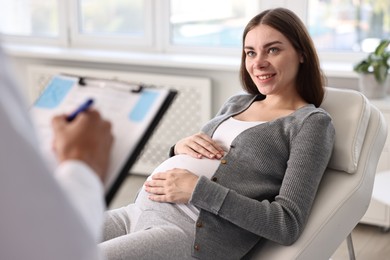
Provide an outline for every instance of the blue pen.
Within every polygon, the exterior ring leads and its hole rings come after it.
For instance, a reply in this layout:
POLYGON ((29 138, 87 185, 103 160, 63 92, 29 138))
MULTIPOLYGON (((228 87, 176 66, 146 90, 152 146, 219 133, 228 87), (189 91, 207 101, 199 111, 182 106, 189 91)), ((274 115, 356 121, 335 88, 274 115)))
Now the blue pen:
POLYGON ((78 110, 77 108, 73 113, 68 116, 67 116, 66 120, 69 122, 70 122, 75 119, 78 114, 87 110, 93 103, 93 99, 89 99, 79 107, 78 106, 78 110))

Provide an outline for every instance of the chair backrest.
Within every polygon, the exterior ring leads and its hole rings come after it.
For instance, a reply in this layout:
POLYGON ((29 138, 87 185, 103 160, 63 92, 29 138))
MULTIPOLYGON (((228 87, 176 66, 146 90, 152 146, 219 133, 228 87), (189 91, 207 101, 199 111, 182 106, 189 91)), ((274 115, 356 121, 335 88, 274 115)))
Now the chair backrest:
POLYGON ((322 106, 332 117, 336 132, 335 145, 329 165, 322 180, 307 224, 300 238, 292 246, 283 246, 270 241, 254 249, 251 255, 251 259, 263 259, 272 260, 287 259, 314 260, 329 259, 342 242, 358 223, 365 213, 370 202, 376 169, 387 135, 387 126, 383 116, 378 109, 373 106, 359 91, 331 88, 326 88, 326 94, 322 106))

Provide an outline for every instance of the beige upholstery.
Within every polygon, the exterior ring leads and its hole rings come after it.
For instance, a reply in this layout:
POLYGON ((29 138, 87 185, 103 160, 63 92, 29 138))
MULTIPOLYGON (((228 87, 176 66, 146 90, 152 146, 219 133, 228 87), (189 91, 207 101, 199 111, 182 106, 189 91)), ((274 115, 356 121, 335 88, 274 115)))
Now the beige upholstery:
POLYGON ((335 146, 329 166, 321 182, 308 223, 303 233, 297 242, 290 246, 283 246, 267 240, 264 246, 255 249, 251 259, 265 259, 270 260, 289 259, 314 260, 329 259, 334 252, 355 227, 366 211, 370 201, 377 164, 387 136, 387 126, 382 114, 358 91, 327 88, 325 98, 322 107, 329 112, 333 119, 336 132, 335 146))
POLYGON ((336 170, 348 172, 352 174, 356 172, 359 159, 368 124, 371 111, 370 104, 363 95, 342 90, 328 88, 323 102, 321 106, 323 108, 332 116, 334 126, 337 131, 334 148, 328 167, 336 170))

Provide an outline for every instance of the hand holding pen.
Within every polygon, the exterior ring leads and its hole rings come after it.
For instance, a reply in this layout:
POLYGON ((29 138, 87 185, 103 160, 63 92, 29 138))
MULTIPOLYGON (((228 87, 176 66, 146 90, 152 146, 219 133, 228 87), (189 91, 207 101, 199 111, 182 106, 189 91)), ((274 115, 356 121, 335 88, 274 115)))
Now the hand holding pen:
POLYGON ((88 99, 85 103, 81 104, 74 112, 67 116, 66 120, 69 122, 73 121, 79 113, 86 111, 89 107, 90 108, 93 103, 93 99, 88 99))
POLYGON ((81 105, 72 113, 68 115, 59 115, 54 117, 52 121, 52 126, 54 135, 53 142, 53 148, 59 163, 69 160, 76 160, 84 162, 92 168, 103 182, 107 172, 110 153, 113 141, 113 137, 111 129, 111 123, 101 117, 100 113, 94 109, 89 109, 93 103, 93 99, 89 99, 81 105), (73 120, 81 113, 85 113, 85 116, 80 117, 80 120, 73 120))

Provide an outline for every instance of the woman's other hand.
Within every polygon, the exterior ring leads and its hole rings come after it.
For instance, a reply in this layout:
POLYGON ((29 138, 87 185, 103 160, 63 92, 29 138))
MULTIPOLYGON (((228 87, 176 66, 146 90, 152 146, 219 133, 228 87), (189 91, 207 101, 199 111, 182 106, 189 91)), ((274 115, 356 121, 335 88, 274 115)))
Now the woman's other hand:
POLYGON ((150 180, 145 182, 144 187, 145 187, 145 191, 149 193, 149 199, 157 202, 180 203, 188 203, 192 195, 194 189, 198 180, 198 176, 192 173, 187 170, 183 169, 174 168, 165 172, 156 173, 151 176, 153 178, 150 180))

